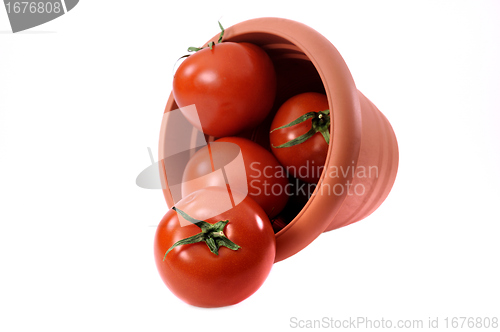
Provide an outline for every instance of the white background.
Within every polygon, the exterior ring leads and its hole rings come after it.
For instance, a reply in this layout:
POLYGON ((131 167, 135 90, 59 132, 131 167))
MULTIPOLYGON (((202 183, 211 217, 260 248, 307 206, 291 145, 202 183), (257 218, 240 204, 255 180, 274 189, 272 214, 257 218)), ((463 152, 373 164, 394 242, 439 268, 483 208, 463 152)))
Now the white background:
POLYGON ((212 331, 230 328, 235 331, 292 330, 291 317, 303 320, 366 317, 371 320, 428 319, 438 317, 442 328, 446 317, 500 316, 499 222, 500 150, 500 1, 251 1, 238 6, 236 1, 83 1, 61 18, 22 33, 12 35, 5 10, 0 6, 0 331, 212 331), (265 284, 252 297, 235 306, 209 310, 188 306, 172 295, 158 276, 153 260, 152 243, 155 227, 167 209, 161 191, 137 188, 135 178, 150 163, 147 146, 156 151, 162 114, 170 91, 174 63, 187 47, 200 44, 218 32, 217 20, 227 27, 244 20, 264 16, 276 16, 301 21, 319 31, 337 47, 350 69, 358 88, 386 115, 396 131, 400 149, 400 169, 391 195, 373 215, 356 224, 323 235, 300 253, 275 265, 265 284))

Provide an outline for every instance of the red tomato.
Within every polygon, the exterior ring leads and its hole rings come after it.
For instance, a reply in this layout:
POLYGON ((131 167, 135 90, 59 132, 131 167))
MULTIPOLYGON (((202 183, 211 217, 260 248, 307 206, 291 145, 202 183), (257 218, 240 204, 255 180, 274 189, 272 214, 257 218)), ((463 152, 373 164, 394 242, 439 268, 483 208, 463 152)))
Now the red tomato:
MULTIPOLYGON (((221 188, 211 187, 196 192, 184 198, 176 204, 176 208, 193 218, 205 221, 207 225, 214 226, 217 222, 228 220, 222 230, 225 237, 239 248, 233 249, 223 246, 218 249, 218 254, 214 254, 204 242, 178 245, 166 253, 178 241, 201 233, 200 228, 172 209, 168 211, 159 224, 154 238, 154 255, 158 271, 166 286, 179 298, 189 304, 201 307, 218 307, 236 304, 253 294, 263 283, 269 274, 274 262, 276 247, 275 236, 269 219, 257 203, 247 196, 236 206, 224 207, 222 202, 227 201, 227 191, 221 188)), ((221 234, 217 233, 213 238, 221 234)))
MULTIPOLYGON (((244 187, 248 187, 248 193, 264 210, 270 218, 279 214, 286 204, 290 190, 287 176, 283 168, 271 153, 259 145, 247 139, 238 137, 226 137, 217 140, 196 152, 187 164, 183 174, 182 193, 183 197, 202 188, 209 186, 216 186, 226 188, 225 177, 230 177, 240 188, 242 183, 244 187), (221 170, 235 158, 240 150, 243 161, 245 179, 240 179, 241 173, 234 169, 225 175, 213 175, 215 171, 221 170), (215 176, 206 176, 208 173, 215 176), (223 143, 235 143, 233 144, 221 144, 223 143)), ((236 189, 230 185, 230 190, 236 189)))
POLYGON ((197 110, 198 116, 192 112, 183 112, 186 117, 191 124, 206 134, 217 137, 231 136, 243 130, 255 127, 262 122, 273 106, 276 89, 276 75, 270 58, 262 49, 255 45, 248 43, 222 42, 209 48, 205 48, 191 55, 181 63, 175 74, 173 82, 173 95, 178 106, 182 107, 194 104, 197 110))
POLYGON ((321 121, 317 116, 311 117, 303 122, 281 129, 278 128, 289 124, 310 112, 323 112, 329 109, 328 101, 326 95, 313 92, 308 92, 297 95, 289 99, 280 107, 275 116, 271 125, 270 141, 272 146, 272 152, 284 167, 295 177, 310 183, 314 183, 318 181, 321 175, 327 156, 329 136, 326 139, 321 132, 311 132, 313 125, 313 121, 324 122, 319 124, 324 126, 321 129, 329 131, 330 125, 330 114, 323 114, 321 121), (277 148, 278 146, 297 139, 309 132, 313 135, 301 143, 292 146, 277 148))

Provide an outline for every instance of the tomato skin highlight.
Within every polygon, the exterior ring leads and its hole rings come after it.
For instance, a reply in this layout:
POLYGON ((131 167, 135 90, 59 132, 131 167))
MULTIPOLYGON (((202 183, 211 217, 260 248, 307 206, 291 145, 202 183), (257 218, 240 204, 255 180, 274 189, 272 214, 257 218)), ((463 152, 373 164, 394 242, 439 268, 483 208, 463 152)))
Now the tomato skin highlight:
POLYGON ((246 178, 239 180, 248 183, 248 195, 258 203, 264 210, 270 218, 274 217, 280 213, 286 205, 288 199, 289 183, 285 171, 273 155, 268 151, 256 143, 247 139, 238 137, 224 137, 215 141, 216 144, 210 144, 211 148, 210 153, 207 152, 208 147, 204 147, 195 153, 188 163, 184 171, 182 190, 183 197, 195 191, 208 186, 216 186, 226 188, 226 184, 223 179, 203 177, 212 171, 211 164, 214 160, 230 160, 235 151, 226 147, 225 149, 223 144, 217 145, 219 143, 231 143, 235 144, 239 147, 244 163, 246 178), (202 181, 194 183, 189 181, 198 178, 204 179, 202 181), (213 156, 211 161, 210 154, 213 156))
POLYGON ((173 83, 173 95, 178 106, 182 107, 194 104, 198 112, 199 122, 195 115, 188 112, 182 112, 191 124, 204 133, 216 137, 232 136, 246 129, 254 128, 263 121, 273 106, 276 90, 276 76, 273 64, 268 55, 258 46, 248 43, 223 42, 210 48, 205 48, 191 55, 183 61, 175 73, 173 83))
MULTIPOLYGON (((231 209, 204 220, 212 224, 222 220, 230 220, 223 231, 228 238, 238 244, 241 248, 235 251, 221 246, 218 255, 213 254, 204 242, 183 245, 176 247, 165 256, 166 251, 176 242, 200 232, 200 228, 193 224, 181 226, 178 215, 174 210, 170 209, 163 218, 158 226, 154 241, 154 253, 156 265, 160 275, 165 284, 178 298, 191 305, 202 307, 219 307, 231 305, 238 303, 250 296, 261 286, 269 274, 274 262, 276 250, 276 243, 274 233, 270 222, 267 216, 257 203, 247 196, 237 205, 231 209)), ((192 216, 203 215, 211 205, 207 203, 220 201, 227 193, 223 188, 210 187, 196 192, 183 199, 175 205, 192 216)))
MULTIPOLYGON (((329 146, 321 133, 317 132, 310 138, 304 142, 293 146, 282 148, 278 148, 272 147, 272 152, 283 166, 295 177, 310 183, 317 183, 321 175, 322 169, 325 164, 329 146)), ((286 125, 291 122, 309 112, 319 112, 329 109, 328 100, 326 95, 314 92, 307 92, 295 96, 287 100, 278 110, 271 125, 271 130, 286 125)), ((289 127, 276 130, 270 133, 270 141, 272 146, 278 146, 294 139, 308 132, 312 126, 312 120, 310 119, 299 124, 289 127)), ((334 115, 330 114, 332 120, 334 115)))

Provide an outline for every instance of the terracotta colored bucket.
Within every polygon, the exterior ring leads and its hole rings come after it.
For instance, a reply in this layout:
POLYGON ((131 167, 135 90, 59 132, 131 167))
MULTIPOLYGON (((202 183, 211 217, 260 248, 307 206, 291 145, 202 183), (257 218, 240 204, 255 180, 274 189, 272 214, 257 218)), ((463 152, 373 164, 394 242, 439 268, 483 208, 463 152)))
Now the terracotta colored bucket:
MULTIPOLYGON (((278 18, 259 18, 239 23, 226 29, 223 41, 248 42, 259 45, 270 55, 276 69, 278 80, 277 94, 274 109, 269 116, 257 129, 241 135, 255 141, 265 147, 269 147, 269 130, 271 121, 278 107, 289 98, 299 93, 311 91, 326 93, 333 118, 332 122, 330 147, 321 179, 311 196, 289 224, 276 234, 277 246, 276 262, 287 258, 303 249, 323 232, 342 227, 365 218, 378 208, 390 192, 396 177, 399 157, 397 141, 391 125, 382 113, 362 94, 357 90, 349 70, 339 52, 325 37, 306 25, 290 20, 278 18)), ((175 128, 169 124, 168 117, 164 117, 160 134, 159 151, 159 160, 163 161, 165 157, 172 154, 169 145, 165 143, 174 137, 175 128)), ((164 186, 163 192, 169 208, 174 204, 173 194, 167 181, 164 163, 160 163, 160 175, 164 186)), ((171 93, 164 113, 178 109, 171 93)), ((197 134, 193 128, 193 148, 197 134)), ((208 41, 217 41, 217 35, 208 41)), ((210 142, 214 137, 204 137, 210 142)))

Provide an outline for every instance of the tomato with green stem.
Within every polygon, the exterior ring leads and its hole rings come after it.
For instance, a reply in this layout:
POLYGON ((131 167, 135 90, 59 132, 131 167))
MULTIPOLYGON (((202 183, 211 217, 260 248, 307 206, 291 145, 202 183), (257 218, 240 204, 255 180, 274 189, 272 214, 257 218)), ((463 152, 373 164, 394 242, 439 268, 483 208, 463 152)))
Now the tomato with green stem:
MULTIPOLYGON (((154 255, 158 271, 165 284, 175 295, 188 304, 201 307, 221 307, 235 304, 247 298, 260 288, 270 272, 275 259, 276 247, 275 235, 268 217, 259 205, 247 195, 236 205, 232 205, 224 188, 208 187, 195 192, 179 201, 162 219, 156 231, 154 243, 154 255)), ((242 194, 233 191, 233 196, 242 194)))
POLYGON ((195 127, 207 135, 218 137, 232 136, 242 131, 256 127, 263 121, 273 106, 276 90, 276 76, 273 63, 265 51, 256 45, 245 42, 229 42, 223 41, 223 27, 218 43, 211 42, 206 48, 189 48, 188 51, 197 51, 190 55, 180 64, 174 76, 172 90, 175 101, 188 121, 195 127), (194 104, 197 112, 193 112, 182 108, 194 104))
POLYGON ((307 92, 292 97, 285 102, 278 110, 271 125, 270 140, 272 151, 275 156, 291 175, 295 177, 310 183, 314 183, 318 182, 325 164, 327 154, 330 141, 330 136, 331 116, 326 95, 314 92, 307 92))

